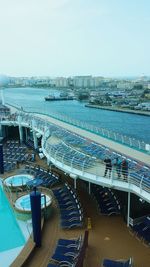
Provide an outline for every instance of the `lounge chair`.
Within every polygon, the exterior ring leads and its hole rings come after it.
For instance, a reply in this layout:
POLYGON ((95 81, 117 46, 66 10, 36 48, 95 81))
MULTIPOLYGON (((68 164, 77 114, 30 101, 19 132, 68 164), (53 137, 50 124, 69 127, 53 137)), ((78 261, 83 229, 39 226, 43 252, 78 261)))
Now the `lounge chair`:
POLYGON ((49 263, 47 266, 48 267, 60 267, 60 265, 57 265, 49 263))
POLYGON ((104 259, 102 265, 104 267, 132 267, 132 258, 129 259, 124 261, 124 260, 122 261, 118 260, 104 259))
POLYGON ((61 261, 63 262, 59 262, 59 264, 50 263, 46 266, 49 267, 74 267, 75 265, 71 263, 66 261, 61 261))
POLYGON ((69 254, 67 255, 72 255, 76 254, 79 250, 79 247, 75 246, 70 246, 72 245, 66 246, 60 246, 58 245, 55 250, 55 254, 60 254, 64 255, 69 254))
POLYGON ((58 245, 61 246, 61 245, 64 246, 75 245, 79 245, 82 241, 82 236, 78 236, 80 237, 77 239, 59 239, 58 241, 58 245))
POLYGON ((65 228, 68 229, 79 227, 82 227, 83 226, 83 222, 79 220, 75 220, 70 222, 68 221, 66 221, 61 223, 61 227, 65 229, 65 228))
POLYGON ((67 253, 63 255, 64 254, 54 253, 51 258, 56 261, 59 262, 66 261, 70 263, 70 264, 73 263, 76 258, 77 258, 77 254, 73 253, 67 253))
POLYGON ((71 211, 62 211, 61 214, 61 220, 68 220, 72 218, 73 217, 77 217, 82 216, 82 211, 77 209, 75 209, 71 211))

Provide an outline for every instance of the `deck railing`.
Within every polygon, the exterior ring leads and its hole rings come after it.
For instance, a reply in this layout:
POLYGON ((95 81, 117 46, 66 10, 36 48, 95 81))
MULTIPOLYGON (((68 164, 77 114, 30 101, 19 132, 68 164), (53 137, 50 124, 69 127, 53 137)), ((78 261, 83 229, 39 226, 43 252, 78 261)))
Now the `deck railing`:
MULTIPOLYGON (((108 139, 127 146, 146 153, 150 153, 150 144, 148 144, 142 140, 139 140, 135 138, 128 136, 109 130, 105 128, 97 127, 86 122, 76 120, 67 116, 52 112, 50 114, 48 111, 44 110, 42 111, 37 108, 26 108, 25 113, 34 113, 46 115, 50 117, 54 118, 60 121, 65 122, 68 124, 75 126, 93 133, 108 139)), ((23 109, 19 107, 14 107, 17 108, 19 111, 20 109, 23 113, 23 109)), ((13 105, 8 104, 11 106, 13 105)))
MULTIPOLYGON (((33 128, 43 134, 42 142, 43 150, 48 159, 58 166, 59 165, 63 169, 68 168, 67 172, 81 177, 93 179, 93 182, 100 182, 103 178, 105 168, 103 160, 98 160, 96 157, 88 155, 84 153, 79 149, 79 150, 74 149, 73 146, 64 143, 65 147, 53 147, 49 141, 49 137, 53 135, 63 140, 63 139, 66 134, 69 135, 68 131, 66 132, 62 128, 47 121, 32 114, 21 112, 16 114, 15 118, 14 123, 16 124, 28 125, 28 127, 33 128)), ((105 182, 111 185, 113 184, 113 181, 117 181, 124 182, 125 185, 129 184, 137 186, 140 189, 141 195, 143 191, 150 194, 150 187, 149 178, 145 177, 143 173, 137 175, 137 170, 133 168, 129 168, 128 178, 125 180, 123 180, 123 177, 118 177, 114 166, 113 168, 110 177, 105 178, 105 182)), ((126 187, 128 192, 127 185, 126 187)))

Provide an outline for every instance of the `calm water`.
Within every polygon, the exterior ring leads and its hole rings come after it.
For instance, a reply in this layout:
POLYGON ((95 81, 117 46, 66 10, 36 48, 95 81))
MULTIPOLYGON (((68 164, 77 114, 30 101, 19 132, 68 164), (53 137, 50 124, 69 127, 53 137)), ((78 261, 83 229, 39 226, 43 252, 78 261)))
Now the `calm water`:
POLYGON ((49 113, 47 114, 55 113, 71 117, 71 118, 79 120, 95 126, 105 128, 137 139, 145 141, 146 143, 150 143, 150 117, 132 114, 117 112, 110 111, 97 109, 93 109, 85 107, 85 103, 74 100, 75 101, 54 101, 48 102, 44 100, 44 97, 54 92, 54 90, 45 89, 23 88, 15 88, 11 89, 6 89, 4 93, 5 101, 18 106, 22 106, 25 110, 32 111, 38 111, 44 113, 49 113))
MULTIPOLYGON (((20 209, 24 210, 31 211, 31 208, 30 195, 25 195, 17 199, 17 201, 15 205, 20 209)), ((45 206, 45 200, 42 196, 41 201, 41 208, 44 208, 45 206)), ((48 205, 50 201, 50 199, 47 195, 46 197, 46 205, 48 205)))
POLYGON ((6 197, 0 185, 0 252, 22 246, 25 244, 25 239, 18 225, 12 210, 6 197))
POLYGON ((5 179, 5 184, 8 186, 20 186, 25 185, 25 184, 33 179, 33 176, 29 175, 14 175, 16 176, 7 177, 9 178, 5 179))

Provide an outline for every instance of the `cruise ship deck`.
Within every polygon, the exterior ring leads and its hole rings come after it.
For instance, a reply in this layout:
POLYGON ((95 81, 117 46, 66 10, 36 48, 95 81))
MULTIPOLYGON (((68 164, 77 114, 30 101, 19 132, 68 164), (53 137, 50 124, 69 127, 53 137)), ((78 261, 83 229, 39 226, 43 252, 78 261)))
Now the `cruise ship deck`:
POLYGON ((68 182, 78 193, 84 212, 84 226, 80 229, 75 229, 65 230, 60 228, 60 212, 58 208, 57 201, 55 202, 56 208, 53 217, 46 221, 44 226, 42 238, 42 246, 40 249, 36 248, 34 252, 27 262, 25 266, 41 266, 46 267, 54 252, 59 238, 70 238, 77 237, 81 234, 83 234, 85 229, 89 229, 89 242, 84 261, 84 267, 97 266, 101 266, 102 262, 104 258, 117 259, 127 259, 132 256, 134 260, 134 266, 139 267, 149 267, 150 260, 149 245, 143 239, 136 235, 132 228, 136 223, 136 219, 133 215, 135 209, 134 204, 139 205, 138 214, 141 208, 141 217, 147 217, 150 213, 150 164, 150 154, 145 150, 137 150, 133 148, 116 142, 107 138, 56 119, 45 115, 21 112, 17 112, 1 120, 1 127, 3 130, 10 127, 18 127, 19 138, 21 143, 28 140, 28 128, 33 135, 33 147, 37 152, 39 149, 38 138, 41 137, 41 143, 38 164, 46 166, 48 164, 50 168, 55 169, 60 172, 63 182, 68 182), (116 193, 125 199, 126 204, 123 211, 117 214, 106 216, 96 208, 96 199, 92 196, 98 186, 102 190, 110 190, 104 192, 106 196, 110 192, 116 193), (110 176, 104 177, 105 168, 104 159, 107 157, 111 158, 112 162, 118 157, 127 160, 129 165, 128 176, 125 180, 123 176, 118 177, 115 165, 114 165, 110 176), (142 204, 146 202, 146 215, 142 214, 142 204), (40 156, 46 159, 44 163, 40 156))

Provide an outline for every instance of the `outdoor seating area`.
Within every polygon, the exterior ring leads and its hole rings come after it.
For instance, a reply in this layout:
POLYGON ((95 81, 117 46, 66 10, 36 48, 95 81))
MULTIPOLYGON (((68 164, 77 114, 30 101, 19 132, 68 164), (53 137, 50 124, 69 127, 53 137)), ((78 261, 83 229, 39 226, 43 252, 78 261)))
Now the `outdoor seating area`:
POLYGON ((54 196, 55 196, 58 203, 58 205, 60 212, 60 224, 61 228, 65 229, 69 229, 73 228, 82 227, 83 225, 83 212, 81 206, 81 204, 75 191, 67 184, 65 184, 64 187, 61 187, 57 189, 53 189, 54 196))
POLYGON ((34 144, 33 140, 29 139, 24 143, 28 146, 26 147, 28 147, 34 150, 34 144))
POLYGON ((49 136, 54 136, 61 139, 61 143, 53 147, 45 143, 47 151, 52 155, 52 150, 56 154, 59 160, 63 158, 63 160, 66 165, 70 165, 81 169, 85 168, 89 168, 95 165, 95 160, 103 160, 107 157, 109 157, 113 163, 114 159, 118 157, 122 161, 123 159, 127 159, 129 172, 131 178, 131 182, 132 182, 138 186, 142 178, 144 185, 145 189, 149 188, 149 181, 150 175, 149 177, 150 170, 149 166, 145 166, 140 162, 138 162, 133 159, 122 154, 118 154, 117 152, 110 149, 103 145, 101 145, 95 142, 91 142, 87 139, 69 131, 65 129, 47 121, 44 121, 40 118, 32 115, 20 113, 19 115, 23 121, 29 125, 32 125, 32 120, 34 120, 34 125, 42 131, 45 129, 49 130, 49 136), (81 161, 84 162, 84 164, 81 164, 81 161))
POLYGON ((132 258, 127 259, 129 260, 118 260, 104 259, 102 265, 102 267, 133 267, 133 263, 132 258))
POLYGON ((14 162, 4 160, 4 171, 7 172, 14 170, 17 166, 17 162, 16 161, 12 161, 14 162))
POLYGON ((120 214, 121 210, 120 202, 119 201, 116 195, 115 195, 111 189, 99 186, 92 184, 91 190, 93 197, 96 201, 98 206, 98 209, 101 214, 110 216, 112 215, 116 215, 120 214))
POLYGON ((70 165, 75 167, 78 168, 88 168, 93 167, 95 163, 95 159, 94 159, 83 153, 74 149, 74 148, 69 146, 62 142, 59 143, 54 145, 49 144, 48 143, 46 147, 50 154, 55 155, 58 160, 63 158, 63 162, 67 164, 65 165, 70 165))
POLYGON ((52 172, 49 170, 44 170, 46 169, 39 167, 41 166, 27 165, 25 166, 25 170, 28 174, 32 174, 35 178, 35 179, 31 181, 26 185, 31 188, 38 185, 46 187, 52 187, 56 185, 60 182, 60 175, 56 173, 52 172))
MULTIPOLYGON (((148 166, 144 166, 141 162, 136 161, 133 159, 110 149, 103 145, 98 144, 95 142, 91 142, 85 138, 81 137, 66 130, 62 128, 57 126, 57 130, 52 131, 52 135, 56 137, 62 139, 58 143, 53 145, 48 143, 46 145, 45 143, 47 152, 51 155, 55 155, 57 159, 61 161, 63 157, 63 163, 73 166, 74 168, 85 169, 95 166, 97 164, 96 161, 99 160, 103 162, 106 157, 111 159, 112 164, 115 164, 116 157, 122 162, 125 158, 129 166, 128 167, 129 174, 131 177, 131 181, 135 184, 139 186, 141 179, 143 179, 144 185, 145 187, 149 188, 149 177, 150 170, 148 166)), ((53 126, 49 126, 50 128, 53 126)))
MULTIPOLYGON (((35 178, 27 183, 28 189, 32 189, 35 187, 42 186, 52 188, 53 193, 57 201, 59 213, 59 233, 64 233, 65 237, 75 231, 83 231, 85 224, 83 209, 76 190, 66 183, 60 187, 61 180, 60 175, 48 169, 40 167, 47 163, 39 165, 29 164, 35 160, 35 154, 28 153, 24 145, 20 145, 18 141, 7 141, 8 148, 4 147, 4 156, 8 156, 8 160, 13 159, 10 165, 15 165, 10 168, 16 168, 18 162, 23 163, 28 162, 24 168, 25 172, 34 176, 35 178), (12 157, 10 155, 8 150, 10 150, 12 157), (63 231, 71 229, 73 231, 67 231, 63 231), (21 158, 17 158, 19 154, 21 158)), ((40 129, 49 128, 49 133, 62 139, 54 144, 43 142, 46 146, 46 151, 57 160, 62 161, 64 165, 69 165, 73 168, 78 168, 84 171, 85 168, 93 167, 96 161, 99 160, 103 161, 107 156, 112 160, 112 164, 118 156, 122 161, 125 157, 128 163, 129 171, 128 179, 134 184, 138 186, 142 181, 147 188, 150 188, 149 175, 149 167, 142 164, 130 158, 128 158, 102 145, 100 145, 85 138, 80 137, 76 134, 70 133, 66 130, 48 123, 42 124, 42 122, 39 118, 40 125, 40 129)), ((82 238, 74 240, 66 239, 59 239, 54 253, 53 254, 47 267, 67 266, 70 267, 79 267, 83 266, 83 262, 85 251, 82 238), (79 240, 82 243, 78 243, 79 240)), ((96 202, 101 215, 105 215, 109 216, 121 214, 122 207, 115 190, 97 185, 91 182, 90 187, 92 196, 96 202)), ((134 225, 132 229, 136 236, 149 245, 150 243, 150 218, 147 216, 143 221, 134 225)), ((102 264, 103 267, 132 267, 130 260, 117 260, 105 259, 102 264)), ((4 167, 6 171, 9 165, 9 160, 6 165, 4 161, 4 167)), ((79 190, 80 177, 78 177, 77 187, 79 190)), ((109 255, 103 255, 101 259, 105 256, 111 256, 109 255)), ((85 213, 86 214, 85 206, 83 205, 85 213)), ((95 222, 92 221, 92 227, 95 222)), ((68 180, 70 176, 65 178, 68 180)), ((117 219, 122 216, 118 216, 117 219)), ((51 138, 49 134, 49 139, 51 138)), ((116 173, 115 166, 114 169, 116 173)))
POLYGON ((133 232, 136 236, 138 238, 142 241, 143 241, 148 245, 150 246, 150 217, 148 216, 147 216, 143 218, 144 219, 132 226, 131 227, 131 228, 133 232))
POLYGON ((27 153, 27 147, 23 144, 20 145, 18 140, 7 140, 4 144, 3 148, 4 160, 4 171, 10 171, 16 168, 18 163, 22 163, 28 160, 29 157, 30 159, 30 155, 31 154, 27 153))
POLYGON ((68 133, 70 134, 64 138, 65 143, 69 143, 70 145, 78 147, 76 146, 79 146, 80 147, 84 145, 85 141, 85 138, 78 136, 72 133, 68 133))
POLYGON ((103 159, 104 157, 104 151, 105 149, 101 146, 92 142, 92 143, 87 146, 85 143, 83 147, 82 145, 82 150, 86 153, 91 156, 93 156, 99 159, 103 159))
POLYGON ((88 247, 88 231, 85 231, 84 236, 83 238, 82 236, 76 239, 59 239, 56 246, 55 251, 52 256, 50 260, 53 263, 50 263, 46 266, 49 267, 55 267, 59 266, 72 267, 83 267, 83 264, 87 247, 88 247))

